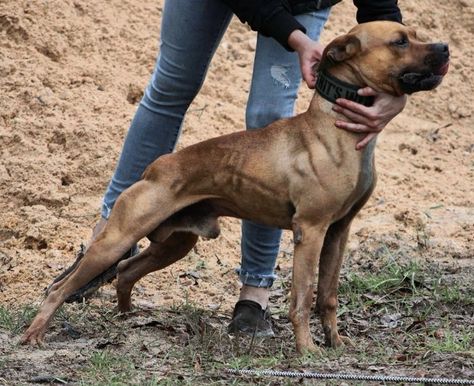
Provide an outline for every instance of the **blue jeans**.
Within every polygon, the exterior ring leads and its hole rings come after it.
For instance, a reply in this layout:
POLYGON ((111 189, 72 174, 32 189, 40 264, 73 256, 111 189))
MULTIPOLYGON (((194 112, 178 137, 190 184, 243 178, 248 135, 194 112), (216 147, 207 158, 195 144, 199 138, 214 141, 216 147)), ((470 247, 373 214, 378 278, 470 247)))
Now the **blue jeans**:
MULTIPOLYGON (((174 150, 187 109, 200 89, 215 51, 232 17, 230 9, 219 0, 167 0, 164 7, 161 30, 160 50, 155 69, 128 131, 117 167, 105 193, 102 209, 102 217, 108 218, 112 207, 121 192, 140 179, 145 168, 158 157, 174 150)), ((292 116, 301 76, 297 53, 288 52, 273 39, 258 34, 252 81, 246 112, 246 125, 249 130, 263 127, 278 119, 292 116)), ((243 284, 258 287, 270 287, 275 279, 274 267, 280 244, 281 230, 243 220, 242 231, 242 258, 241 267, 238 271, 243 284)), ((329 14, 329 9, 316 12, 297 16, 298 21, 307 28, 307 35, 317 40, 329 14)))

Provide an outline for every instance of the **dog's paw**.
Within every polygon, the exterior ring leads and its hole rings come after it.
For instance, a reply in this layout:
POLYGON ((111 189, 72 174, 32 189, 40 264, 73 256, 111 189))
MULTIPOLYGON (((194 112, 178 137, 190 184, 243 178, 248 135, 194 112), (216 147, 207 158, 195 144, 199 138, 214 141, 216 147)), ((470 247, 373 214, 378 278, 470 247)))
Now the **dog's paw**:
POLYGON ((20 344, 23 345, 35 346, 40 347, 43 345, 44 341, 44 332, 29 328, 23 335, 20 340, 20 344))
POLYGON ((131 301, 132 300, 128 299, 125 301, 120 301, 120 297, 116 308, 116 310, 117 312, 122 315, 130 314, 133 310, 133 306, 131 301))
POLYGON ((306 355, 315 356, 323 355, 321 349, 317 346, 311 341, 309 342, 297 342, 296 349, 299 354, 303 356, 308 356, 306 355))
POLYGON ((136 316, 139 312, 140 311, 132 309, 126 310, 121 311, 123 310, 116 309, 116 317, 120 320, 126 320, 133 316, 136 316))
POLYGON ((354 347, 355 345, 349 337, 344 336, 337 334, 336 336, 332 337, 331 337, 329 341, 326 341, 325 345, 328 347, 334 348, 334 349, 347 346, 350 347, 354 347))
POLYGON ((345 336, 339 335, 339 337, 341 341, 341 346, 344 346, 355 347, 355 344, 349 337, 345 336))

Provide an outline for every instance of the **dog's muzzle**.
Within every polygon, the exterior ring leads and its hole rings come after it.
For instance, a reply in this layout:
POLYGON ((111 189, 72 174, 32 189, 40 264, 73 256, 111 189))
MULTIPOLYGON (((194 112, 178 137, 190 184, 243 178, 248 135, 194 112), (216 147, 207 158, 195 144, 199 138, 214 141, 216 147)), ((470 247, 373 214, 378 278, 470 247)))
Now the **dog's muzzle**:
POLYGON ((423 70, 411 70, 409 69, 403 72, 398 78, 401 90, 408 95, 418 91, 431 90, 438 86, 447 72, 449 67, 449 48, 447 44, 441 43, 438 43, 430 45, 430 51, 426 56, 423 63, 424 67, 423 70))

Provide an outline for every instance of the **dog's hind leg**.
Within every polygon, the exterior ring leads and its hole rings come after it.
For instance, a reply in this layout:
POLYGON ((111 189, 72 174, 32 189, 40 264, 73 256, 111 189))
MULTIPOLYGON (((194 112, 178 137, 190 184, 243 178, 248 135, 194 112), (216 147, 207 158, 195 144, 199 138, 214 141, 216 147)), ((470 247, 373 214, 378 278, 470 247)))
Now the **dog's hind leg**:
POLYGON ((117 285, 118 307, 121 312, 128 312, 131 307, 131 292, 134 285, 138 280, 147 274, 165 267, 184 257, 196 243, 199 235, 206 238, 215 238, 219 235, 220 231, 215 208, 210 201, 202 201, 181 209, 163 222, 147 236, 151 243, 147 249, 135 257, 122 261, 118 267, 118 281, 117 285))
POLYGON ((199 200, 195 197, 178 200, 163 184, 142 180, 123 192, 117 201, 106 226, 89 248, 84 257, 73 271, 61 281, 53 285, 50 292, 41 306, 37 315, 21 339, 23 343, 37 344, 42 342, 44 334, 50 320, 59 306, 64 303, 66 298, 112 265, 137 241, 148 234, 173 213, 178 210, 199 200))
POLYGON ((150 246, 138 255, 120 262, 118 266, 117 287, 118 309, 122 312, 128 312, 131 308, 131 292, 135 283, 144 276, 151 272, 162 269, 182 258, 191 250, 198 240, 198 236, 192 233, 186 232, 174 232, 164 242, 151 242, 150 246))

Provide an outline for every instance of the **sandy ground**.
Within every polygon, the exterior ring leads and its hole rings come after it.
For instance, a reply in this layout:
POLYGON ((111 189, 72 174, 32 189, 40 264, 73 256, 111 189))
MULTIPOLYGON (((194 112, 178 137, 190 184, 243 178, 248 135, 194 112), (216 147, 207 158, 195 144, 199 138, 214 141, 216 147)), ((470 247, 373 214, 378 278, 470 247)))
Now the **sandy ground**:
MULTIPOLYGON (((81 242, 88 239, 91 228, 98 218, 101 197, 113 170, 137 102, 154 66, 163 1, 95 1, 71 0, 7 1, 0 2, 0 303, 8 306, 41 301, 43 288, 71 262, 81 242)), ((419 259, 444 261, 462 268, 473 265, 474 208, 473 201, 474 144, 472 104, 474 49, 472 45, 474 30, 473 4, 471 0, 444 2, 407 0, 401 3, 405 23, 416 27, 424 39, 449 41, 452 54, 450 72, 438 90, 411 97, 406 108, 379 137, 377 155, 379 181, 375 193, 354 224, 349 248, 354 251, 368 239, 386 240, 410 247, 425 246, 419 259)), ((159 305, 182 301, 188 297, 202 306, 230 308, 238 295, 239 283, 233 269, 239 265, 239 223, 235 219, 222 220, 223 235, 217 240, 199 243, 186 259, 164 271, 149 275, 137 287, 138 304, 159 305)), ((189 110, 179 146, 184 146, 215 136, 243 129, 244 111, 248 91, 255 45, 255 33, 234 19, 217 52, 202 90, 189 110)), ((355 8, 347 1, 335 7, 322 39, 325 43, 354 25, 355 8)), ((288 266, 292 243, 286 234, 279 263, 288 266)), ((303 86, 296 110, 304 111, 313 93, 303 86)))
MULTIPOLYGON (((113 171, 124 136, 155 62, 163 1, 102 0, 93 2, 82 0, 0 1, 0 309, 14 311, 42 301, 44 289, 72 260, 81 243, 88 239, 97 219, 102 195, 113 171)), ((453 288, 464 288, 462 293, 472 297, 474 258, 474 201, 473 68, 474 2, 470 0, 444 2, 407 0, 400 3, 406 24, 416 27, 420 36, 428 40, 449 42, 452 55, 450 71, 437 91, 411 96, 406 108, 379 137, 377 147, 378 186, 370 201, 354 222, 343 274, 371 271, 371 257, 390 254, 442 266, 452 274, 453 288)), ((195 377, 216 364, 228 366, 240 351, 224 332, 233 305, 238 295, 239 283, 233 269, 239 265, 239 221, 224 218, 220 239, 200 242, 187 258, 163 271, 149 275, 135 287, 134 300, 141 311, 125 323, 117 320, 113 312, 114 288, 106 285, 88 305, 67 306, 56 320, 44 350, 17 347, 19 330, 0 328, 0 384, 23 384, 39 374, 63 375, 73 382, 86 379, 85 384, 104 384, 114 376, 101 367, 90 376, 91 363, 111 354, 116 362, 129 355, 139 376, 134 382, 140 385, 150 372, 159 371, 163 378, 187 368, 189 384, 199 383, 195 377), (201 311, 217 313, 217 319, 198 318, 198 325, 209 323, 223 336, 203 346, 202 340, 180 351, 188 337, 193 311, 165 311, 157 317, 151 310, 157 307, 194 303, 201 311)), ((413 375, 454 376, 473 377, 472 347, 457 348, 455 353, 426 353, 423 344, 433 329, 436 340, 451 331, 472 340, 472 300, 462 299, 466 307, 455 307, 448 324, 443 304, 426 321, 429 332, 411 332, 421 325, 414 308, 400 331, 397 326, 391 334, 382 322, 388 309, 346 311, 350 304, 343 302, 342 328, 357 340, 359 346, 340 357, 329 352, 317 361, 320 371, 396 372, 413 375), (388 354, 376 360, 377 351, 388 354)), ((255 33, 234 19, 214 58, 206 82, 187 115, 179 147, 242 129, 255 47, 255 33)), ((291 361, 294 354, 287 348, 293 338, 287 320, 280 315, 275 325, 278 338, 261 346, 277 358, 279 368, 309 368, 291 361)), ((271 298, 275 311, 285 309, 292 250, 290 235, 285 234, 278 263, 279 280, 271 298)), ((322 39, 325 43, 349 29, 355 22, 355 9, 349 0, 335 7, 322 39)), ((313 92, 302 86, 297 111, 305 110, 313 92)), ((424 301, 428 310, 435 294, 428 293, 424 301)), ((118 384, 132 383, 121 378, 118 384)))

